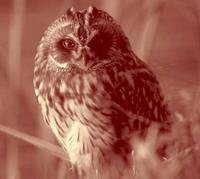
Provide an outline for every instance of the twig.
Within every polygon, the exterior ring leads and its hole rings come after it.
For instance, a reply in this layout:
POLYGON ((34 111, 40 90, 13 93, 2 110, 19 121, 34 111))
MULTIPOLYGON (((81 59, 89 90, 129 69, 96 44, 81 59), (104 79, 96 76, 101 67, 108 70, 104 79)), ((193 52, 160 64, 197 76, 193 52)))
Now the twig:
POLYGON ((69 161, 65 152, 58 146, 44 140, 30 135, 26 133, 18 131, 14 129, 4 126, 0 124, 0 131, 11 136, 24 141, 29 143, 39 148, 49 152, 51 154, 63 160, 68 161, 69 161))

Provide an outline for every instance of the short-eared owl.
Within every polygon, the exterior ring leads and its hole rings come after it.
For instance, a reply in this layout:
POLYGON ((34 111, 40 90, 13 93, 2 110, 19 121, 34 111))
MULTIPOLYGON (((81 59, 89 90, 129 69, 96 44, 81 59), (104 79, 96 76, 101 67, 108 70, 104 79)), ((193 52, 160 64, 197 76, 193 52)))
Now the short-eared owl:
POLYGON ((130 144, 134 135, 145 136, 147 130, 152 123, 158 123, 160 133, 168 130, 169 126, 169 114, 166 105, 160 92, 159 84, 155 76, 149 68, 133 53, 129 42, 122 29, 110 15, 103 11, 90 6, 87 10, 76 11, 72 8, 50 25, 44 34, 38 47, 36 58, 34 73, 34 83, 35 93, 41 106, 43 116, 49 126, 62 146, 67 152, 72 164, 84 172, 93 171, 98 175, 105 179, 120 178, 125 168, 131 164, 130 155, 134 147, 130 144))

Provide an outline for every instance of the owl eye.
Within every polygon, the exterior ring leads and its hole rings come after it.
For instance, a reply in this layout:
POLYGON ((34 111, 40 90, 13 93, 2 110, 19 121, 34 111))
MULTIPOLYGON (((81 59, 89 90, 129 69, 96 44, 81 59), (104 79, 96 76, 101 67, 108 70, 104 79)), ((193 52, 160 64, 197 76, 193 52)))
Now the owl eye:
POLYGON ((96 36, 89 42, 88 46, 95 52, 100 55, 105 55, 111 46, 112 44, 112 39, 110 35, 110 34, 103 33, 101 34, 100 34, 96 36))
POLYGON ((101 44, 102 46, 105 42, 105 45, 108 41, 109 43, 109 36, 106 34, 100 34, 102 35, 98 35, 93 38, 90 42, 90 45, 95 46, 102 47, 101 44))
POLYGON ((65 39, 63 39, 61 43, 62 43, 63 48, 67 49, 68 50, 72 50, 76 48, 77 44, 75 41, 69 38, 65 39))

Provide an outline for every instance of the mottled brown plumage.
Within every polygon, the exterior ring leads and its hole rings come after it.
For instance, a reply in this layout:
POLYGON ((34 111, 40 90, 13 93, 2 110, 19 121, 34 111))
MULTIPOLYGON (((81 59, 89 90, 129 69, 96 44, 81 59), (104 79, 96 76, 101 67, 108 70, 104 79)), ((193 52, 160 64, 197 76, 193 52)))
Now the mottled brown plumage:
POLYGON ((75 11, 71 8, 61 17, 51 24, 45 32, 37 51, 34 74, 34 82, 35 92, 42 109, 43 116, 62 146, 67 152, 72 163, 85 172, 91 171, 98 171, 96 174, 105 178, 120 178, 124 173, 125 169, 132 166, 131 152, 133 148, 130 142, 135 134, 144 137, 149 126, 154 122, 158 124, 160 133, 168 131, 170 124, 168 119, 169 115, 166 105, 160 92, 159 84, 155 76, 149 69, 132 51, 128 40, 121 28, 109 14, 90 6, 87 10, 79 11, 75 11))

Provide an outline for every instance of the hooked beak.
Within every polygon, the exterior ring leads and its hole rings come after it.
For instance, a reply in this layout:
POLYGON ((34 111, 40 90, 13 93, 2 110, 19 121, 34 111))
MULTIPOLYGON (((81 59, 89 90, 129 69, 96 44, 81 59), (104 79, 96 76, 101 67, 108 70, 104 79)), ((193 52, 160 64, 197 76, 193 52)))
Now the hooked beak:
POLYGON ((82 56, 82 57, 78 63, 77 62, 78 67, 86 71, 90 69, 90 67, 94 66, 92 65, 93 63, 92 64, 92 59, 91 59, 87 56, 82 56))
POLYGON ((90 49, 84 49, 86 48, 82 49, 82 51, 79 61, 77 63, 78 67, 86 71, 88 70, 93 66, 94 62, 94 57, 89 50, 90 49))

